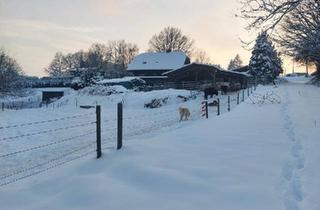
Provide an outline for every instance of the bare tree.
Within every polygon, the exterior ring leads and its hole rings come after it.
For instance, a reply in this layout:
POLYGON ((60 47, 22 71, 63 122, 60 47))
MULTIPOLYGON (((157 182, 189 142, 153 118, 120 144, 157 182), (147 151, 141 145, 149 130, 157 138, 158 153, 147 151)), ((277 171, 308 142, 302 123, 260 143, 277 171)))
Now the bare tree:
POLYGON ((61 52, 57 52, 54 57, 53 59, 47 68, 45 68, 45 72, 49 74, 49 75, 55 77, 64 75, 63 74, 63 73, 66 69, 65 57, 64 56, 61 52))
POLYGON ((246 19, 251 20, 248 26, 248 29, 257 28, 261 28, 268 29, 273 28, 282 21, 284 17, 292 12, 296 8, 304 5, 305 3, 311 0, 242 0, 241 16, 246 19))
POLYGON ((209 64, 211 63, 211 59, 210 58, 205 50, 197 49, 193 54, 193 58, 195 62, 203 64, 209 64))
POLYGON ((87 61, 89 66, 91 67, 100 68, 106 63, 108 63, 108 61, 106 58, 107 51, 107 47, 105 44, 95 43, 93 44, 92 44, 88 52, 88 61, 87 61))
POLYGON ((3 92, 9 91, 15 89, 19 87, 19 82, 20 82, 19 78, 23 73, 23 72, 16 60, 11 57, 2 49, 0 49, 0 93, 3 92))
POLYGON ((71 53, 64 55, 60 52, 56 53, 54 58, 50 64, 45 70, 50 76, 62 76, 68 74, 82 78, 85 84, 90 84, 94 79, 101 78, 108 78, 121 77, 130 74, 126 71, 124 71, 131 60, 138 54, 139 50, 136 44, 128 43, 123 40, 117 41, 110 41, 106 44, 95 43, 91 45, 88 51, 79 51, 75 53, 71 53))
POLYGON ((283 47, 283 53, 292 57, 298 61, 308 64, 310 62, 315 64, 318 72, 320 72, 320 4, 318 3, 310 2, 301 7, 296 8, 293 13, 290 14, 286 17, 281 25, 281 29, 276 38, 274 39, 283 47), (302 12, 308 10, 308 13, 304 13, 302 12))
POLYGON ((80 51, 75 52, 77 53, 72 54, 72 68, 83 68, 88 67, 88 53, 83 51, 84 50, 80 50, 80 51))
POLYGON ((194 41, 188 36, 183 34, 181 30, 179 28, 171 27, 165 27, 159 34, 153 35, 149 42, 149 51, 154 52, 169 52, 180 51, 186 53, 190 57, 193 51, 194 41))
POLYGON ((120 40, 118 41, 110 41, 108 45, 107 56, 113 64, 114 64, 118 65, 121 70, 125 70, 126 69, 128 65, 139 52, 139 49, 136 44, 128 43, 125 42, 125 40, 120 40))

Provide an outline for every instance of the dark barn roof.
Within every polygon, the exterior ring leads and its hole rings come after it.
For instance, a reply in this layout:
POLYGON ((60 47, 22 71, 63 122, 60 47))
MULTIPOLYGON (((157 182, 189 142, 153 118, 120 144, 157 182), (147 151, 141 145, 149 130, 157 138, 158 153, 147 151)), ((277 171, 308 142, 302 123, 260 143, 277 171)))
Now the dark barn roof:
POLYGON ((224 70, 217 66, 213 65, 202 64, 196 63, 191 63, 180 68, 167 72, 166 71, 163 75, 167 76, 172 79, 178 81, 176 80, 182 81, 180 80, 187 81, 196 81, 213 80, 214 78, 221 77, 242 78, 246 79, 250 77, 250 75, 243 73, 231 71, 224 70))
POLYGON ((249 72, 249 66, 247 65, 245 66, 244 66, 237 68, 231 70, 231 71, 240 72, 245 72, 243 73, 249 72))

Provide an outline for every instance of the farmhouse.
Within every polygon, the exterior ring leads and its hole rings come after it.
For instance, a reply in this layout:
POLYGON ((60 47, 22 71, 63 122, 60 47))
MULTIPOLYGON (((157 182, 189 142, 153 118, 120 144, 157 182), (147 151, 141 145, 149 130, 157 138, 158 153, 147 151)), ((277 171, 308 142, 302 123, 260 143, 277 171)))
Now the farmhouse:
POLYGON ((190 63, 190 59, 185 53, 181 52, 159 52, 155 53, 151 52, 149 53, 143 53, 136 56, 128 66, 127 70, 135 76, 137 76, 146 81, 147 83, 152 84, 159 82, 164 82, 168 78, 163 73, 179 68, 185 65, 190 63))
POLYGON ((148 85, 151 85, 153 89, 175 88, 180 89, 194 89, 203 90, 207 88, 214 88, 218 90, 224 89, 225 90, 236 90, 247 87, 254 79, 246 72, 242 72, 247 70, 246 68, 241 70, 241 72, 231 71, 224 70, 215 65, 202 64, 198 63, 190 63, 190 59, 183 52, 170 52, 168 53, 162 52, 160 53, 144 53, 137 56, 128 66, 128 71, 132 73, 133 75, 146 81, 148 85))

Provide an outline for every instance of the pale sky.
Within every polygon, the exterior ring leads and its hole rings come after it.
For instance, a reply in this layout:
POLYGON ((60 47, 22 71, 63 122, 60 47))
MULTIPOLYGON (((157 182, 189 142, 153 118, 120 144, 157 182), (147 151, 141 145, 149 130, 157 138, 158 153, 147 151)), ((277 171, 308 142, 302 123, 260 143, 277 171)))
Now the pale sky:
POLYGON ((158 0, 32 0, 0 0, 0 46, 9 52, 18 62, 27 74, 41 76, 45 74, 43 69, 48 65, 57 51, 65 53, 74 52, 81 49, 87 50, 94 42, 105 43, 109 40, 117 40, 122 39, 138 44, 141 53, 148 49, 148 42, 151 37, 167 26, 179 27, 183 32, 195 40, 195 46, 206 51, 214 63, 219 64, 226 68, 230 60, 238 53, 246 65, 252 53, 242 48, 240 38, 251 42, 254 38, 254 33, 249 34, 244 29, 246 23, 235 16, 239 7, 238 0, 201 0, 197 1, 191 0, 174 0, 170 1, 158 0))

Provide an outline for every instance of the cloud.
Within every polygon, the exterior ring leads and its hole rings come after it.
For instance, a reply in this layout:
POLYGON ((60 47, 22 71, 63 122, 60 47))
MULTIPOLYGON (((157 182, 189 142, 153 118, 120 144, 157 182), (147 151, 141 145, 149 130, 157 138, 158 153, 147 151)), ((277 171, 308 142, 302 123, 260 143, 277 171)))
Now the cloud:
POLYGON ((0 22, 1 28, 9 29, 9 28, 13 29, 14 28, 29 28, 30 30, 47 31, 61 31, 82 32, 87 33, 90 32, 103 32, 105 29, 101 27, 93 27, 73 26, 65 26, 49 22, 43 21, 34 20, 14 19, 0 19, 0 22))
POLYGON ((82 49, 87 49, 93 42, 103 42, 104 40, 100 39, 97 34, 105 33, 105 29, 101 27, 66 26, 44 21, 16 19, 2 19, 0 21, 0 47, 3 47, 9 51, 18 61, 26 72, 28 74, 36 75, 38 71, 38 75, 43 75, 42 70, 51 60, 55 52, 60 51, 67 53, 76 51, 82 49))

